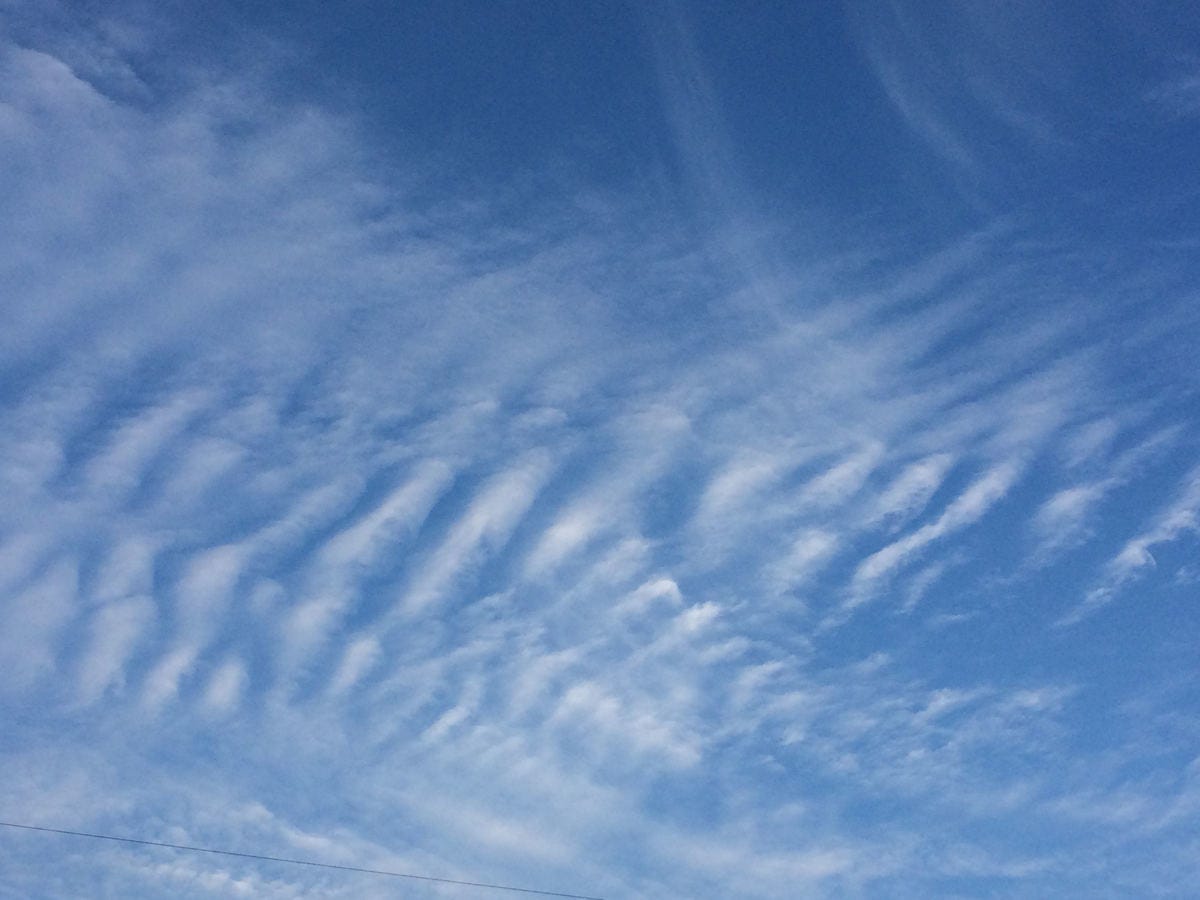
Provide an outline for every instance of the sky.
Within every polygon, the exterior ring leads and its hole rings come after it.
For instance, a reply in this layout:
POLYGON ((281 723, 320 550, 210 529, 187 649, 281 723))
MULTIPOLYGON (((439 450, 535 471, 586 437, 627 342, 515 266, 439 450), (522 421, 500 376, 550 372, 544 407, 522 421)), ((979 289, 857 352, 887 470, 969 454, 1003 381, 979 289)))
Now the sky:
MULTIPOLYGON (((1190 4, 1167 2, 552 3, 548 2, 69 2, 0 0, 0 821, 617 900, 621 898, 1192 897, 1200 893, 1200 366, 1200 21, 1190 4)), ((483 898, 514 893, 0 828, 0 898, 483 898)))

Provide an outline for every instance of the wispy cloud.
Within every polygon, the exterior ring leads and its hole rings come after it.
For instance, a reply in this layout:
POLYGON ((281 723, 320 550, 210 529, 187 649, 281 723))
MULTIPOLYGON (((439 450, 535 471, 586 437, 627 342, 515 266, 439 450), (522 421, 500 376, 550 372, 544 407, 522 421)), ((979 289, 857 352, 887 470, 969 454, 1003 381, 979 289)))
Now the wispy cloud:
POLYGON ((1151 552, 1157 546, 1171 543, 1190 533, 1200 531, 1200 468, 1187 474, 1177 492, 1176 498, 1156 515, 1146 529, 1127 541, 1119 552, 1107 562, 1102 580, 1088 592, 1083 601, 1059 621, 1059 625, 1072 625, 1113 600, 1121 589, 1141 576, 1145 570, 1155 566, 1155 558, 1151 552))
POLYGON ((950 503, 935 520, 913 531, 870 555, 856 568, 848 597, 843 607, 843 614, 870 600, 878 590, 882 581, 935 541, 975 523, 996 503, 1006 495, 1020 474, 1020 466, 1009 462, 997 465, 988 470, 950 503))
POLYGON ((923 510, 940 486, 953 462, 951 455, 942 453, 931 455, 908 466, 887 486, 879 496, 874 517, 896 527, 923 510))
MULTIPOLYGON (((1078 261, 1040 233, 1036 215, 983 224, 933 247, 879 236, 830 263, 756 221, 715 79, 683 12, 649 24, 659 87, 697 204, 582 197, 583 189, 428 187, 425 161, 381 157, 382 135, 315 102, 279 100, 257 77, 204 64, 164 85, 92 34, 72 52, 5 45, 0 93, 0 215, 0 264, 11 278, 0 402, 0 648, 4 713, 33 726, 6 733, 0 805, 7 815, 359 865, 631 897, 953 892, 967 877, 1018 894, 1103 884, 1114 865, 1146 872, 1130 834, 1154 817, 1175 837, 1196 821, 1191 807, 1162 812, 1170 789, 1092 770, 1130 749, 1075 744, 1093 701, 1076 670, 1025 662, 1058 638, 1041 603, 1001 609, 994 570, 1051 571, 1069 547, 1086 560, 1113 532, 1095 525, 1122 491, 1152 496, 1163 460, 1174 463, 1193 426, 1178 409, 1115 398, 1109 355, 1050 275, 1078 261), (1073 821, 1105 818, 1097 798, 1121 787, 1127 812, 1107 812, 1117 861, 1072 882, 1073 821)), ((95 862, 123 893, 382 896, 387 888, 216 860, 158 860, 116 852, 95 862)), ((1192 470, 1169 503, 1102 568, 1082 611, 1096 610, 1148 570, 1158 549, 1197 530, 1200 474, 1192 470)), ((947 97, 883 46, 873 58, 906 122, 964 170, 984 158, 947 113, 947 97)), ((22 880, 43 857, 28 843, 6 857, 22 880)), ((68 858, 62 883, 88 883, 87 862, 68 858)))
POLYGON ((1200 115, 1200 72, 1194 71, 1181 74, 1164 82, 1149 90, 1147 100, 1172 117, 1189 118, 1200 115))
POLYGON ((80 661, 78 678, 80 700, 85 703, 95 702, 111 686, 123 687, 125 667, 133 656, 138 642, 154 619, 155 613, 153 602, 147 597, 134 597, 113 602, 100 608, 93 617, 89 644, 80 661))

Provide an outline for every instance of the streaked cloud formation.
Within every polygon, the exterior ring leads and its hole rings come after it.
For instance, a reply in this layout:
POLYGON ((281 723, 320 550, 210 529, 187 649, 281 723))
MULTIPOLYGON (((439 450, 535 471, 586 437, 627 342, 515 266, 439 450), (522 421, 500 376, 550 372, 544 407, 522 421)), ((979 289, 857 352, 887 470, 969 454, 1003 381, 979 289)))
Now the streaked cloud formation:
MULTIPOLYGON (((544 170, 504 171, 467 175, 458 156, 389 130, 353 105, 362 85, 290 79, 321 23, 247 47, 167 14, 129 8, 94 21, 66 8, 0 12, 13 26, 0 54, 0 253, 6 326, 0 334, 0 661, 3 728, 0 819, 608 897, 1188 894, 1199 883, 1193 608, 1200 497, 1195 380, 1181 351, 1200 335, 1188 291, 1196 222, 1191 197, 1175 203, 1175 228, 1113 234, 1168 202, 1124 173, 1107 190, 1108 218, 1070 222, 1099 201, 1075 181, 1003 197, 1022 164, 1051 185, 1057 152, 1093 160, 1091 122, 1127 107, 1165 131, 1191 127, 1178 67, 1125 73, 1128 84, 1092 84, 1084 55, 1057 60, 1095 107, 1081 114, 1039 67, 1062 48, 1068 26, 1040 8, 1035 21, 969 4, 945 22, 897 3, 821 13, 863 128, 910 130, 870 150, 829 111, 819 130, 875 189, 816 198, 786 184, 842 175, 787 150, 768 163, 762 142, 803 136, 753 118, 802 88, 754 94, 755 56, 701 9, 586 26, 547 12, 547 71, 557 41, 625 34, 641 55, 621 76, 651 87, 661 121, 643 154, 633 114, 624 133, 633 171, 590 178, 585 137, 544 170)), ((0 859, 18 896, 74 895, 95 885, 118 896, 391 896, 396 885, 358 876, 0 834, 0 859)), ((787 51, 749 18, 768 72, 785 72, 787 51)), ((494 88, 500 104, 555 81, 519 73, 494 88)), ((466 896, 462 889, 411 883, 405 896, 466 896)))

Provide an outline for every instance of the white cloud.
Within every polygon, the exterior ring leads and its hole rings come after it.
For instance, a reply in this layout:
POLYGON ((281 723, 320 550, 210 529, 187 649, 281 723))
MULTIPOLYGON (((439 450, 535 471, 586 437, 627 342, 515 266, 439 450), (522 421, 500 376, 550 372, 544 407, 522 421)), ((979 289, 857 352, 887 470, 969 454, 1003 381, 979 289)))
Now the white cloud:
POLYGON ((819 507, 832 506, 842 503, 859 490, 884 456, 884 447, 878 443, 865 448, 842 461, 807 484, 800 493, 800 504, 811 504, 819 507))
POLYGON ((1161 110, 1174 117, 1189 118, 1200 116, 1200 73, 1193 71, 1178 75, 1163 82, 1148 93, 1147 99, 1161 110))
POLYGON ((875 552, 860 563, 856 569, 845 609, 850 610, 866 602, 878 589, 880 582, 932 543, 976 522, 996 503, 1005 496, 1019 477, 1021 470, 1017 464, 1009 462, 993 466, 949 503, 936 520, 921 527, 875 552))
POLYGON ((169 651, 147 675, 143 685, 143 700, 147 707, 154 710, 175 699, 179 692, 180 680, 192 671, 199 653, 199 647, 185 644, 169 651))
POLYGON ((378 641, 369 635, 354 640, 347 646, 340 664, 329 686, 330 695, 336 697, 350 690, 379 660, 381 651, 378 641))
POLYGON ((1119 422, 1112 417, 1106 417, 1090 422, 1081 428, 1065 442, 1064 449, 1067 465, 1071 467, 1077 467, 1105 454, 1120 430, 1119 422))
POLYGON ((801 585, 815 573, 836 551, 839 543, 837 535, 818 529, 805 529, 795 540, 789 552, 774 565, 772 574, 781 590, 786 590, 801 585))
POLYGON ((874 518, 888 522, 899 524, 923 510, 945 478, 953 462, 949 454, 942 453, 932 455, 907 466, 878 497, 874 518))
POLYGON ((544 579, 593 542, 617 529, 632 529, 630 519, 639 495, 672 464, 680 442, 686 434, 690 424, 685 414, 671 408, 651 406, 617 416, 607 431, 615 446, 616 462, 592 487, 565 504, 537 540, 525 560, 524 575, 531 580, 544 579))
POLYGON ((149 596, 153 587, 153 570, 156 545, 143 535, 135 535, 120 541, 105 558, 96 575, 92 592, 97 599, 107 601, 133 596, 149 596))
POLYGON ((1173 542, 1188 534, 1200 531, 1200 469, 1194 469, 1185 476, 1175 499, 1155 516, 1148 528, 1126 542, 1119 552, 1107 563, 1102 581, 1089 591, 1081 603, 1060 620, 1061 625, 1074 624, 1113 600, 1121 589, 1141 576, 1144 570, 1156 566, 1152 550, 1157 546, 1173 542))
POLYGON ((1045 548, 1070 543, 1082 530, 1085 522, 1097 504, 1105 496, 1106 484, 1092 483, 1062 489, 1045 501, 1035 516, 1034 527, 1045 548))
POLYGON ((683 723, 666 717, 660 704, 651 704, 639 698, 620 696, 594 681, 582 681, 572 686, 566 691, 550 719, 553 724, 573 732, 573 736, 588 753, 602 758, 633 753, 637 758, 653 757, 669 767, 692 767, 702 760, 702 751, 695 737, 683 723))
POLYGON ((204 397, 198 394, 180 394, 172 397, 165 403, 142 414, 120 427, 110 440, 107 447, 89 461, 84 473, 90 494, 110 491, 125 493, 143 481, 145 470, 154 455, 160 452, 167 441, 186 425, 187 421, 201 409, 204 397))
POLYGON ((326 571, 329 567, 340 568, 348 565, 369 566, 383 553, 392 548, 402 539, 420 527, 433 504, 450 483, 452 472, 446 464, 436 460, 425 463, 413 477, 398 487, 371 510, 330 539, 319 553, 321 570, 326 571))
POLYGON ((546 454, 538 452, 511 469, 494 477, 474 500, 441 544, 419 570, 402 603, 402 609, 407 614, 417 613, 439 600, 454 581, 479 560, 482 555, 500 550, 551 473, 551 460, 546 454))
POLYGON ((112 685, 123 686, 125 667, 135 652, 138 642, 155 618, 153 602, 147 597, 142 596, 113 602, 100 608, 92 618, 90 643, 79 664, 79 698, 82 703, 93 703, 112 685))
POLYGON ((228 659, 219 665, 212 674, 204 692, 203 705, 209 711, 215 714, 227 715, 235 710, 240 701, 246 679, 246 670, 243 663, 236 659, 228 659))
POLYGON ((781 475, 782 461, 771 457, 735 460, 723 470, 717 473, 705 488, 697 513, 698 520, 717 526, 722 516, 732 507, 746 503, 777 479, 781 475))
MULTIPOLYGON (((514 212, 489 193, 425 204, 394 184, 424 184, 402 158, 369 164, 363 128, 322 108, 271 101, 258 84, 202 72, 153 102, 125 103, 49 57, 12 49, 5 61, 0 212, 23 227, 0 238, 0 263, 16 274, 2 348, 28 382, 1 398, 0 477, 15 499, 0 510, 0 642, 7 702, 31 723, 55 722, 64 701, 74 719, 51 743, 112 783, 87 782, 68 803, 24 803, 82 824, 100 819, 265 849, 289 846, 342 861, 532 883, 592 884, 606 896, 782 896, 936 889, 927 871, 1031 877, 1054 862, 964 845, 959 832, 980 822, 1045 824, 1053 779, 1077 772, 1059 739, 1071 693, 985 664, 960 678, 921 678, 992 612, 960 538, 1010 496, 1015 515, 995 517, 983 542, 1085 529, 1107 490, 1132 485, 1143 469, 1110 456, 1139 421, 1109 408, 1097 354, 1082 353, 1069 324, 1012 305, 1038 274, 1009 271, 1020 228, 983 228, 919 259, 879 247, 805 264, 768 229, 737 223, 699 241, 672 214, 612 200, 535 201, 523 187, 514 212), (907 566, 916 570, 889 598, 910 617, 861 614, 851 635, 811 627, 810 614, 848 611, 886 593, 907 566), (228 788, 195 781, 197 756, 240 768, 228 788), (894 839, 874 840, 855 820, 862 805, 877 804, 894 839), (260 805, 231 824, 234 793, 260 805), (928 607, 952 594, 958 614, 924 615, 928 607), (933 824, 908 835, 905 815, 933 824)), ((710 209, 737 209, 713 88, 693 46, 665 79, 710 209)), ((125 891, 357 896, 331 879, 271 880, 252 870, 166 863, 140 872, 108 859, 103 872, 125 891)), ((1197 527, 1191 488, 1109 563, 1108 584, 1137 578, 1160 545, 1197 527)), ((936 143, 942 106, 897 74, 911 122, 936 143)), ((4 765, 0 797, 21 796, 28 769, 4 765)), ((37 727, 16 739, 46 751, 37 727)))
POLYGON ((184 632, 190 640, 210 629, 219 618, 232 598, 232 594, 243 573, 248 557, 247 548, 243 545, 229 544, 202 551, 187 564, 177 586, 178 612, 184 632))
POLYGON ((38 680, 56 671, 60 649, 60 632, 79 612, 77 566, 69 561, 59 561, 33 583, 8 597, 0 611, 0 665, 6 674, 0 689, 3 693, 16 694, 28 689, 38 680))

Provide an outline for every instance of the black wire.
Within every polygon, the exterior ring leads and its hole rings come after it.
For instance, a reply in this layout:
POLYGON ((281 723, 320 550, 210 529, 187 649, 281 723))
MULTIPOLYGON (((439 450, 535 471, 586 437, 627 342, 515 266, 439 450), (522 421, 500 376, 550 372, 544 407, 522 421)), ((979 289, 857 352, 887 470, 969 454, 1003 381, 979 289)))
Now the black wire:
POLYGON ((11 828, 104 840, 194 852, 198 852, 258 860, 346 871, 463 886, 564 898, 571 900, 604 900, 598 897, 503 885, 460 880, 304 860, 278 857, 221 849, 176 844, 163 842, 0 821, 0 826, 11 828))

